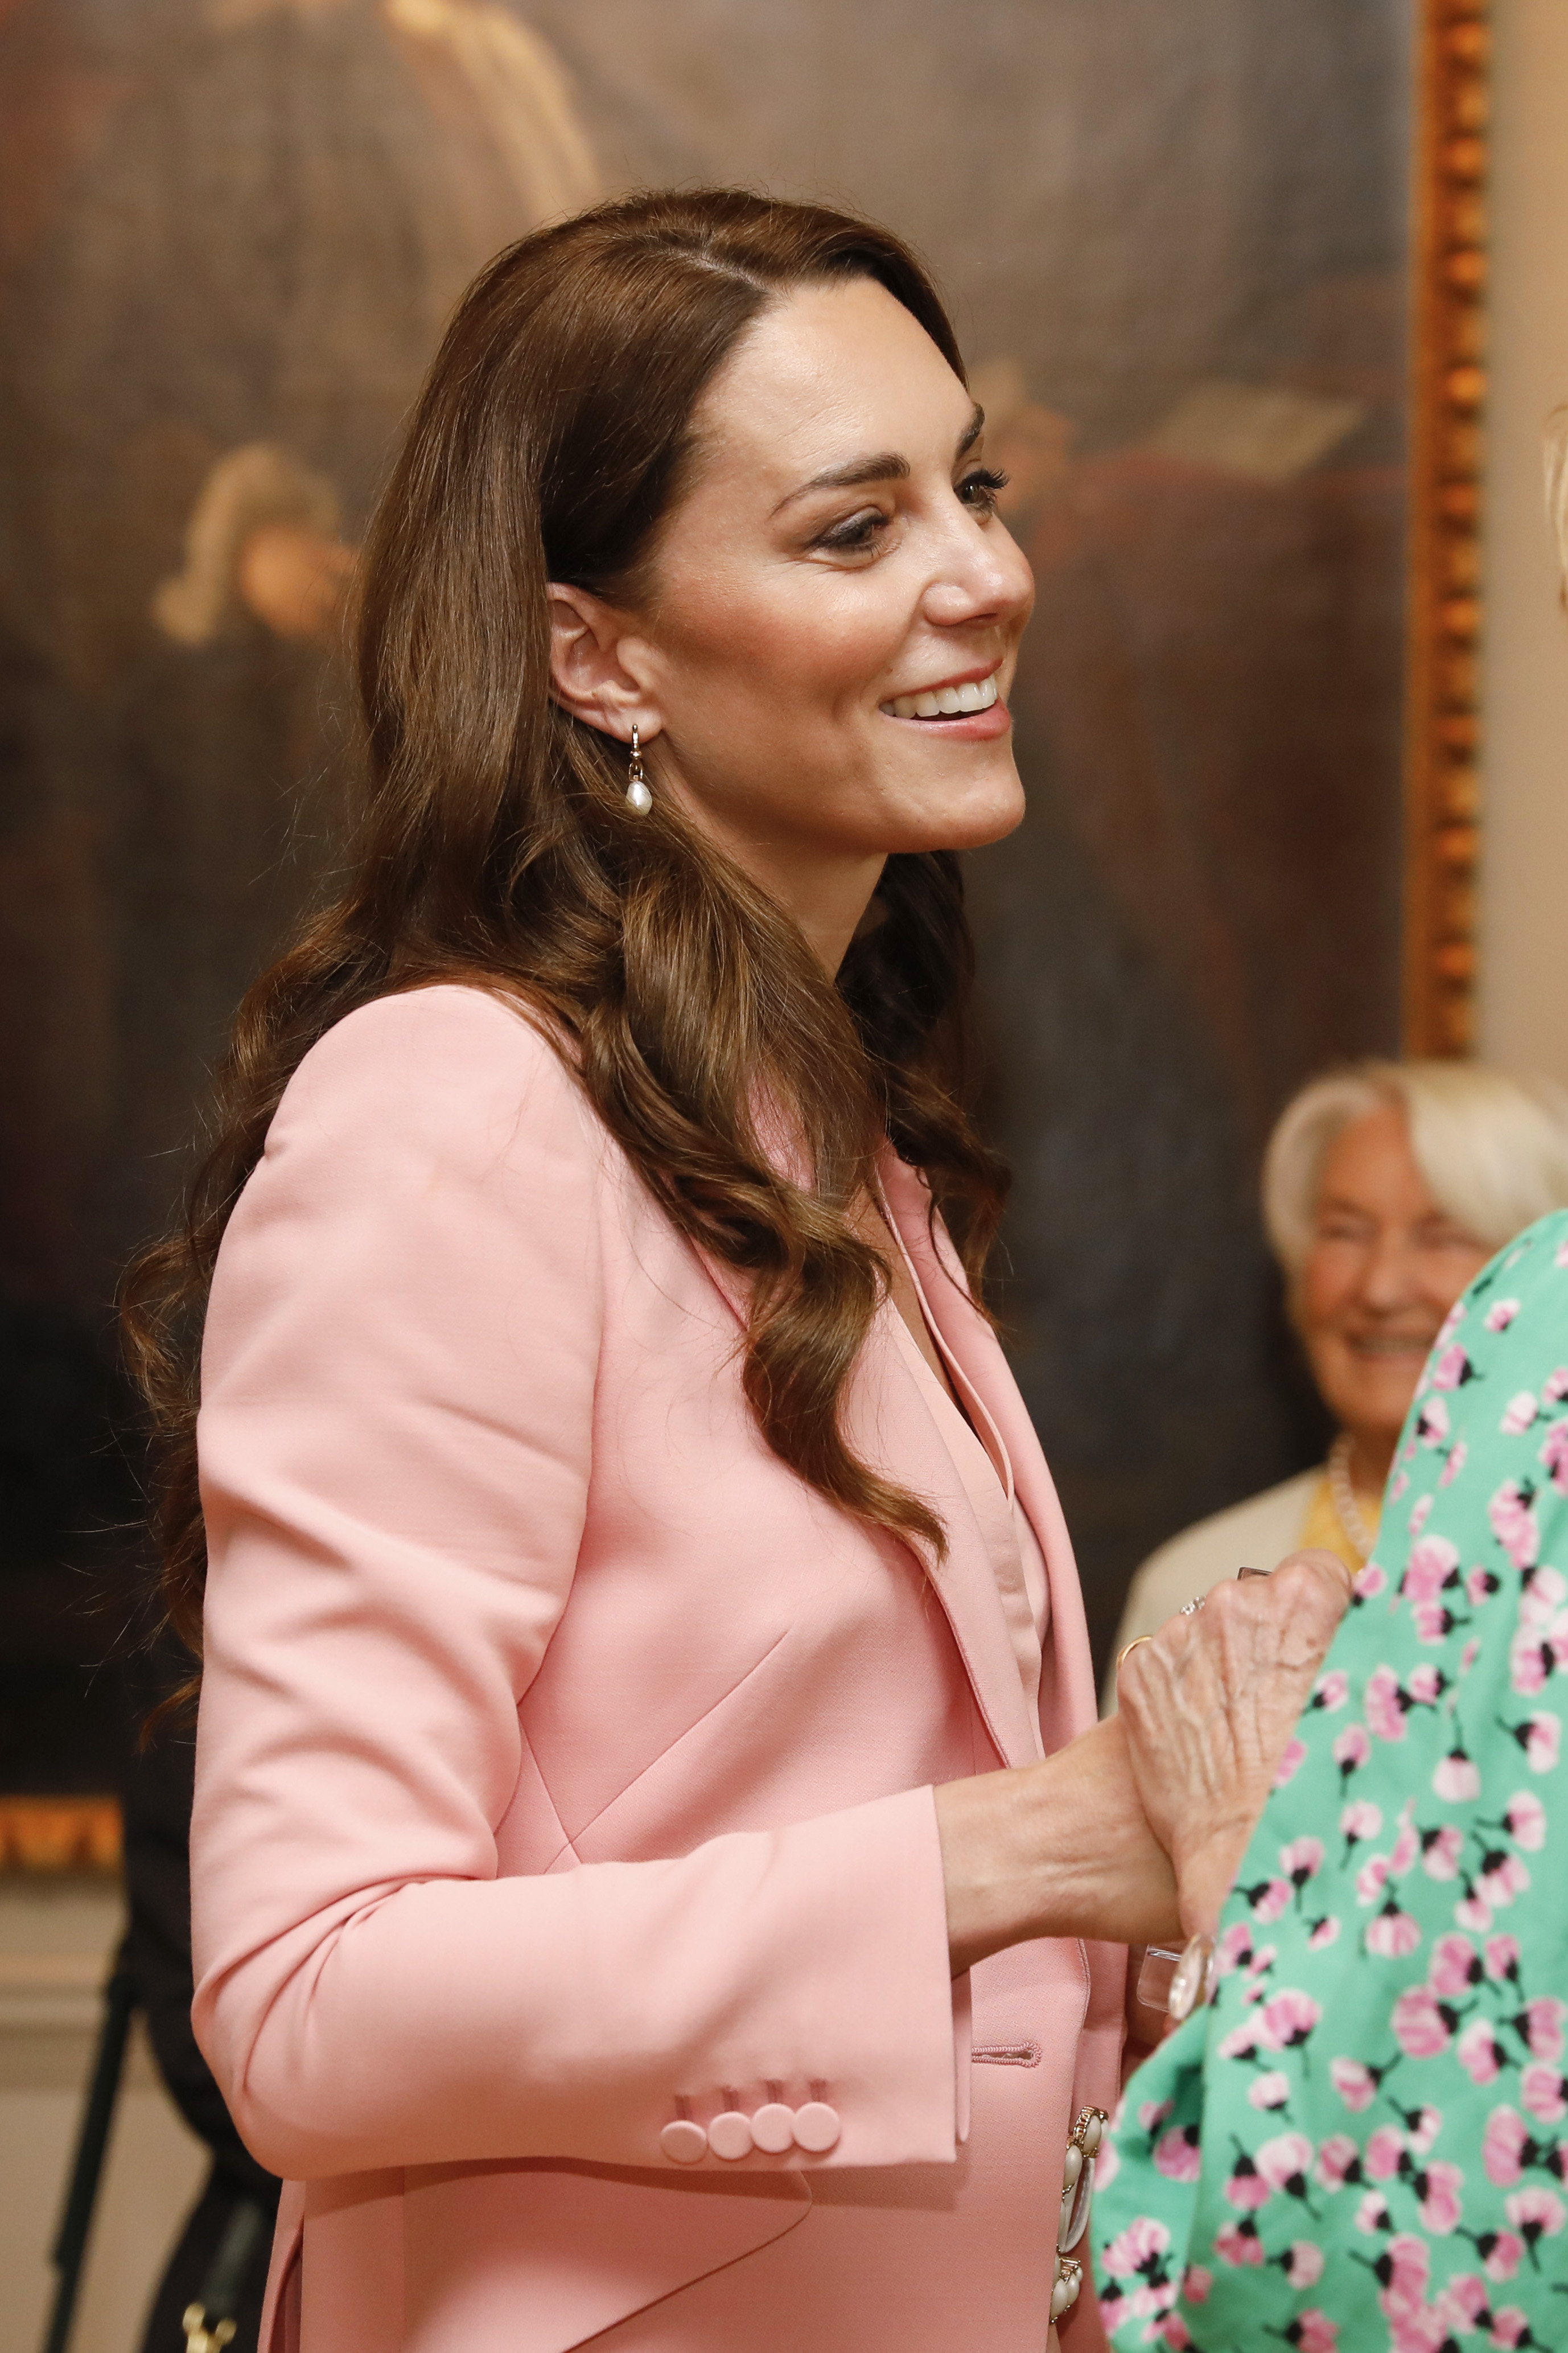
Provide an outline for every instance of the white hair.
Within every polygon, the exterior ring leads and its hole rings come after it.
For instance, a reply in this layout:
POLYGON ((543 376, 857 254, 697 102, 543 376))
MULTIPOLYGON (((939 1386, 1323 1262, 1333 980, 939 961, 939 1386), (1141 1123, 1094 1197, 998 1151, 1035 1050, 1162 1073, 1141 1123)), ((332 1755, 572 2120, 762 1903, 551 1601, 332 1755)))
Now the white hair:
POLYGON ((1271 1243, 1289 1277, 1299 1275, 1310 1249, 1324 1160, 1333 1141, 1351 1123, 1385 1107, 1394 1107, 1405 1116, 1415 1162, 1440 1209, 1490 1250, 1499 1249, 1538 1217, 1568 1205, 1568 1094, 1545 1079, 1521 1080, 1473 1062, 1426 1060, 1397 1062, 1366 1060, 1311 1082, 1290 1102, 1273 1131, 1265 1157, 1262 1191, 1265 1219, 1271 1243))

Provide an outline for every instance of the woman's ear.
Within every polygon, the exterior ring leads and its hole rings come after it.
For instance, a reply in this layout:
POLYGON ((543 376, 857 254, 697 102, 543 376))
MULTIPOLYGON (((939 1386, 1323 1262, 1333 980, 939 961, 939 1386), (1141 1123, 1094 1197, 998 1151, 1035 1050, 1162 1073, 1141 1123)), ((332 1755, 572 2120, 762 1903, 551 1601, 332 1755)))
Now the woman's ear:
POLYGON ((552 631, 551 664, 552 697, 569 712, 618 741, 628 742, 635 722, 645 743, 659 732, 662 721, 647 691, 648 649, 629 617, 594 595, 573 586, 550 583, 547 589, 552 631))

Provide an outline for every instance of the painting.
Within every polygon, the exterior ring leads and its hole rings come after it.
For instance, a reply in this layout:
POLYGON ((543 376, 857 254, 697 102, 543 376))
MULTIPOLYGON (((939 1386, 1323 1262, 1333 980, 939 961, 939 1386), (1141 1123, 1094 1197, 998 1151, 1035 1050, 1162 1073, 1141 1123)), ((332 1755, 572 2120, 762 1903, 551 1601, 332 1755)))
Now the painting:
MULTIPOLYGON (((1260 1142, 1289 1090, 1329 1060, 1398 1046, 1414 873, 1468 856, 1435 761, 1468 774, 1461 669, 1432 670, 1419 861, 1411 868, 1411 531, 1453 473, 1460 443, 1420 428, 1434 488, 1415 498, 1409 374, 1414 259, 1449 234, 1409 203, 1430 27, 1400 1, 998 0, 0 0, 0 1059, 1 1609, 0 1791, 105 1787, 121 1731, 112 1655, 135 1567, 135 1464, 108 1329, 114 1271, 172 1210, 202 1089, 237 999, 332 868, 335 812, 352 749, 340 607, 371 501, 445 314, 478 265, 536 222, 626 186, 723 180, 845 202, 891 222, 926 253, 951 300, 1039 596, 1014 702, 1030 815, 1016 839, 972 860, 985 1119, 1016 1169, 995 1303, 1079 1542, 1092 1621, 1103 1639, 1137 1560, 1177 1526, 1309 1461, 1321 1435, 1282 1319, 1254 1207, 1260 1142)), ((1421 934, 1441 1050, 1463 1042, 1463 900, 1449 894, 1421 934)), ((1475 426, 1458 319, 1479 312, 1451 270, 1440 382, 1475 426)), ((1442 558, 1458 580, 1475 514, 1447 512, 1442 558)), ((1419 606, 1431 634, 1456 625, 1453 596, 1419 606)), ((1458 126, 1441 164, 1473 194, 1458 126)))

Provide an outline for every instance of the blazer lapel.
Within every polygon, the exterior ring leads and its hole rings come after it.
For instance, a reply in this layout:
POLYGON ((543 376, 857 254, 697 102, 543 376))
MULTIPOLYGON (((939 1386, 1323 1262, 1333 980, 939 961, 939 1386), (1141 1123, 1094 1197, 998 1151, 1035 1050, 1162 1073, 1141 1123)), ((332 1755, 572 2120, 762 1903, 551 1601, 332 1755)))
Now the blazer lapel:
MULTIPOLYGON (((942 1606, 984 1723, 1002 1760, 1010 1766, 1033 1762, 1037 1753, 1029 1711, 984 1539, 942 1435, 889 1320, 898 1312, 886 1303, 873 1324, 848 1387, 845 1408, 845 1433, 857 1452, 889 1480, 930 1503, 947 1533, 947 1547, 942 1558, 921 1538, 906 1538, 942 1606)), ((732 1270, 702 1252, 710 1277, 742 1327, 748 1312, 744 1280, 732 1270)), ((1045 1528, 1019 1487, 1051 1568, 1053 1618, 1058 1608, 1057 1581, 1045 1528)), ((995 1419, 993 1397, 977 1379, 973 1384, 995 1419)), ((903 1216, 895 1206, 900 1230, 910 1240, 903 1216)), ((985 1328, 970 1305, 969 1321, 985 1328)), ((1012 1436, 1004 1430, 1004 1441, 1013 1452, 1012 1436)), ((950 1287, 939 1273, 936 1288, 950 1287)))
POLYGON ((929 1190, 920 1174, 900 1161, 889 1145, 879 1166, 887 1202, 921 1282, 927 1303, 945 1346, 990 1415, 1012 1463, 1015 1490, 1040 1544, 1047 1571, 1051 1617, 1041 1666, 1041 1736, 1047 1754, 1094 1725, 1099 1709, 1079 1578, 1059 1498, 1032 1422, 994 1332, 974 1304, 957 1255, 939 1222, 933 1233, 929 1190))

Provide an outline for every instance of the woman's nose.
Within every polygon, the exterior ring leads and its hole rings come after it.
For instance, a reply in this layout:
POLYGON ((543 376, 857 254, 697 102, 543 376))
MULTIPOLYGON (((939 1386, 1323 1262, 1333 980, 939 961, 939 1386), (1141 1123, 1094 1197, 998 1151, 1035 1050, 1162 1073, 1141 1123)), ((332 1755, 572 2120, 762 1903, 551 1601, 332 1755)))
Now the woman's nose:
POLYGON ((936 627, 952 627, 979 620, 1010 622, 1032 605, 1035 583, 1027 560, 1001 523, 994 520, 984 525, 963 513, 943 546, 939 563, 922 600, 924 617, 936 627))
POLYGON ((1389 1312, 1411 1301, 1416 1291, 1412 1253, 1405 1237, 1394 1234, 1380 1237, 1363 1261, 1359 1288, 1367 1304, 1389 1312))

